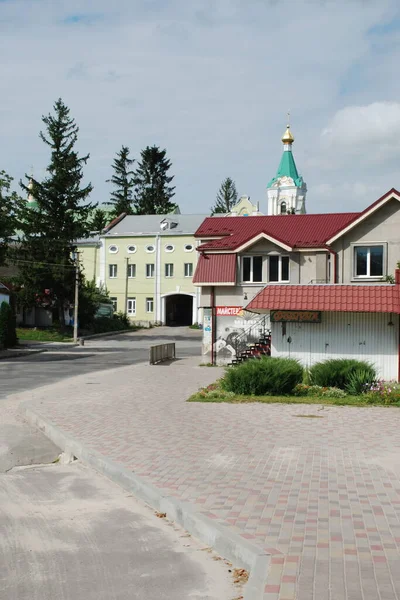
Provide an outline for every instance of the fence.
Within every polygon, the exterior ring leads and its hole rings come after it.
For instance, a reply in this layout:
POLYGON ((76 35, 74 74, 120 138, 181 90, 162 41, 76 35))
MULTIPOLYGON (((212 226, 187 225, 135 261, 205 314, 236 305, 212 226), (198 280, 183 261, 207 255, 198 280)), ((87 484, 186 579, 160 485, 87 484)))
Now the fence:
POLYGON ((174 360, 176 357, 175 347, 175 343, 169 343, 167 344, 163 344, 150 347, 150 364, 154 364, 165 361, 170 360, 174 360))

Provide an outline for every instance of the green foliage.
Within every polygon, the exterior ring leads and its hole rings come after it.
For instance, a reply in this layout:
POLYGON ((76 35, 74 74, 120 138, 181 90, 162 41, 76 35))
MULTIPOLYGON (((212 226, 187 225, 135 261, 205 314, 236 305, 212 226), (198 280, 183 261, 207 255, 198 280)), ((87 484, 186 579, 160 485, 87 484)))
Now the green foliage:
POLYGON ((324 387, 316 385, 309 385, 303 383, 296 385, 293 391, 294 395, 304 397, 308 396, 309 397, 334 398, 345 398, 348 394, 343 390, 336 387, 324 387))
POLYGON ((141 151, 141 159, 134 174, 135 195, 134 198, 134 212, 141 215, 148 214, 167 214, 175 211, 178 207, 171 200, 175 194, 175 187, 169 186, 174 177, 167 175, 172 164, 166 157, 166 150, 160 150, 158 146, 147 147, 141 151))
POLYGON ((40 132, 41 140, 50 148, 51 154, 50 162, 47 168, 47 175, 42 182, 26 177, 29 181, 28 185, 21 183, 22 188, 30 195, 34 202, 25 204, 20 211, 20 226, 23 233, 21 241, 14 254, 14 259, 20 270, 24 287, 40 294, 45 288, 50 290, 58 310, 60 325, 64 328, 64 307, 74 298, 74 260, 75 240, 90 236, 90 214, 95 206, 86 201, 92 190, 92 184, 82 186, 83 168, 90 155, 79 157, 75 149, 79 130, 66 105, 59 98, 54 105, 54 114, 42 117, 47 133, 40 132))
POLYGON ((14 311, 11 305, 6 302, 2 302, 0 306, 0 347, 7 348, 13 347, 17 344, 16 327, 16 320, 14 311))
POLYGON ((55 327, 39 329, 41 328, 17 328, 17 335, 19 340, 24 341, 34 341, 69 342, 72 340, 72 328, 61 334, 55 327))
POLYGON ((106 211, 100 208, 95 208, 92 212, 89 220, 90 228, 91 232, 100 232, 111 222, 112 218, 106 211))
POLYGON ((238 197, 235 182, 228 176, 222 183, 219 190, 217 194, 216 201, 214 206, 211 210, 212 215, 215 214, 229 213, 234 205, 237 203, 238 197))
POLYGON ((380 380, 370 384, 366 385, 363 390, 364 396, 369 403, 400 404, 400 383, 395 381, 386 381, 380 380))
POLYGON ((79 314, 78 319, 80 329, 86 329, 91 328, 92 324, 93 324, 96 312, 102 303, 111 304, 108 293, 105 289, 96 287, 95 281, 86 281, 83 277, 79 289, 79 305, 78 310, 79 314))
POLYGON ((13 179, 4 171, 0 171, 0 266, 4 264, 10 239, 15 233, 18 223, 18 215, 22 202, 21 198, 16 193, 11 191, 11 186, 13 179))
POLYGON ((314 364, 309 370, 310 384, 325 387, 336 387, 348 391, 347 387, 350 383, 350 379, 355 373, 359 373, 358 377, 364 379, 364 384, 368 382, 374 382, 377 377, 375 368, 367 362, 361 361, 354 359, 331 359, 314 364))
POLYGON ((241 364, 235 367, 229 368, 222 383, 223 388, 236 394, 249 394, 258 396, 272 394, 270 395, 288 394, 292 393, 295 386, 301 382, 303 377, 303 368, 297 360, 286 358, 265 357, 261 359, 248 360, 241 364))
POLYGON ((130 150, 127 146, 122 146, 113 162, 112 166, 114 173, 111 178, 106 181, 111 183, 115 188, 111 194, 110 201, 104 204, 112 207, 112 211, 111 215, 113 219, 123 213, 129 214, 133 214, 132 203, 133 199, 134 177, 133 179, 134 171, 130 169, 135 161, 129 157, 130 150))
POLYGON ((360 367, 349 374, 347 382, 345 388, 348 393, 352 395, 357 395, 362 394, 365 390, 367 386, 371 385, 375 381, 376 377, 372 378, 371 368, 362 368, 360 367))
POLYGON ((115 314, 113 318, 104 317, 96 318, 93 322, 90 329, 91 333, 103 333, 116 331, 120 331, 131 328, 129 321, 124 314, 120 313, 115 314))

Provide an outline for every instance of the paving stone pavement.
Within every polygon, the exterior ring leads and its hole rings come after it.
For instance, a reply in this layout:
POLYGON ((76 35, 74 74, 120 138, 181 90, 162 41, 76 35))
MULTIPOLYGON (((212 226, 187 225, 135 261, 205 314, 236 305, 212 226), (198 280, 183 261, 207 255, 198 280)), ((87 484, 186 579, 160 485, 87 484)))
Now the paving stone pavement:
POLYGON ((184 359, 167 366, 138 365, 79 377, 14 397, 20 401, 30 399, 36 411, 82 443, 130 469, 171 496, 190 502, 201 512, 264 548, 272 555, 264 600, 400 600, 400 411, 395 408, 322 407, 311 405, 286 405, 185 403, 189 394, 218 377, 222 371, 198 366, 198 359, 184 359))

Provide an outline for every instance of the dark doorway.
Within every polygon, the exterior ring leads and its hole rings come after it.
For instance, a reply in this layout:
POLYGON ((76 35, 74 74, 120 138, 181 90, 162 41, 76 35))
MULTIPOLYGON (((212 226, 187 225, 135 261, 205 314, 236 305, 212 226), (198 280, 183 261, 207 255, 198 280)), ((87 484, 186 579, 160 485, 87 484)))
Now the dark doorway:
POLYGON ((165 297, 165 310, 166 326, 180 326, 191 325, 192 323, 193 297, 188 295, 180 294, 165 297))

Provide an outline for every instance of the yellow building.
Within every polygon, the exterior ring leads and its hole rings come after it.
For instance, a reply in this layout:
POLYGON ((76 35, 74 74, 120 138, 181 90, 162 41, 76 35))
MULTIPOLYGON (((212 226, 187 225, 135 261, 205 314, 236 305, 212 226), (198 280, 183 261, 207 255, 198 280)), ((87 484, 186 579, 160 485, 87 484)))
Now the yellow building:
POLYGON ((113 302, 115 311, 126 312, 132 321, 143 324, 156 323, 171 325, 188 325, 202 321, 199 305, 199 288, 193 285, 192 280, 197 261, 196 241, 193 235, 207 215, 130 215, 116 220, 100 235, 78 242, 81 262, 86 278, 107 289, 113 302))

